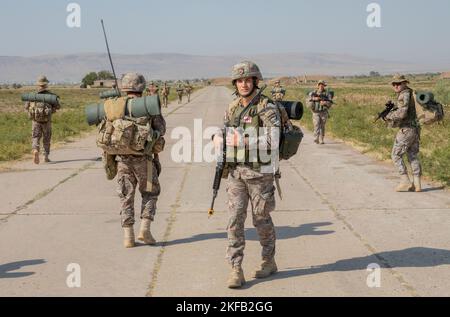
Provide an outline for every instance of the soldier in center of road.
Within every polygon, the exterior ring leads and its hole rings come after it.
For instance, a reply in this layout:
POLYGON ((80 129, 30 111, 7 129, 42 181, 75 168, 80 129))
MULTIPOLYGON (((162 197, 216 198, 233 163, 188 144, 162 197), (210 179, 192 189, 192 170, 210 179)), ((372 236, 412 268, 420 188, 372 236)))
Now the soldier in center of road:
POLYGON ((227 187, 229 220, 227 228, 228 240, 227 256, 232 268, 228 281, 228 288, 240 288, 245 282, 242 264, 244 256, 245 240, 244 226, 249 203, 252 211, 253 224, 256 228, 262 248, 262 262, 253 273, 254 278, 265 278, 278 271, 275 261, 275 228, 270 213, 275 209, 274 184, 274 175, 276 170, 271 163, 261 161, 258 154, 257 161, 253 160, 249 161, 249 149, 253 146, 259 148, 270 149, 277 142, 268 131, 279 131, 281 126, 281 119, 279 109, 266 97, 259 94, 258 84, 263 78, 258 66, 252 62, 244 61, 234 66, 232 70, 232 83, 236 91, 237 99, 230 104, 225 115, 225 126, 246 130, 252 128, 259 131, 261 127, 264 132, 258 135, 257 142, 235 131, 223 141, 223 134, 216 134, 213 139, 216 148, 221 148, 224 141, 227 145, 227 152, 234 152, 231 162, 227 159, 228 178, 227 187), (245 161, 237 158, 239 149, 245 152, 245 161))

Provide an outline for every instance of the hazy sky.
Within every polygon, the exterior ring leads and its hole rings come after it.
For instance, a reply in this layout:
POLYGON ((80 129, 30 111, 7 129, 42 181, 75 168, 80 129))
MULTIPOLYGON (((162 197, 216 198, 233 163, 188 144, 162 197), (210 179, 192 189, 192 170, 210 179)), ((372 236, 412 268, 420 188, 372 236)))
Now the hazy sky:
POLYGON ((395 60, 405 58, 409 61, 432 59, 437 60, 450 60, 450 0, 381 0, 377 1, 355 0, 276 0, 161 0, 157 1, 121 0, 80 0, 76 1, 56 0, 27 1, 23 0, 1 0, 0 25, 2 32, 2 43, 0 55, 10 55, 29 56, 49 54, 93 52, 105 52, 100 17, 105 20, 111 48, 114 53, 128 53, 139 54, 161 52, 209 55, 270 53, 275 52, 310 52, 341 53, 395 60), (69 28, 66 24, 67 13, 66 8, 71 1, 81 5, 81 28, 69 28), (373 1, 381 5, 381 28, 369 28, 366 23, 368 13, 365 8, 373 1))

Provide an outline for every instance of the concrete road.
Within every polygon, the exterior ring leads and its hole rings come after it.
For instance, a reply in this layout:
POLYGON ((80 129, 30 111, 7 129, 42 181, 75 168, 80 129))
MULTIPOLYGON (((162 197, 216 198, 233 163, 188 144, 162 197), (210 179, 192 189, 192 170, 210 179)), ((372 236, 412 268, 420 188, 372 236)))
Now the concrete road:
MULTIPOLYGON (((307 132, 298 155, 282 165, 284 200, 277 200, 277 210, 272 214, 277 230, 277 259, 279 272, 267 280, 254 280, 249 275, 259 260, 260 248, 256 233, 248 216, 246 229, 247 243, 245 254, 244 269, 248 282, 242 290, 227 290, 226 284, 229 268, 225 258, 227 213, 225 207, 226 196, 223 185, 216 204, 216 214, 209 220, 206 214, 210 203, 214 164, 205 162, 174 162, 170 150, 179 143, 176 127, 184 127, 194 132, 194 119, 203 119, 203 127, 220 126, 226 105, 231 99, 231 91, 222 87, 208 87, 195 93, 190 104, 171 104, 165 113, 168 124, 167 147, 161 158, 164 170, 161 179, 162 193, 159 200, 156 220, 152 225, 153 234, 159 242, 157 246, 139 245, 131 250, 123 248, 119 212, 119 200, 115 191, 117 181, 106 181, 94 135, 59 148, 51 153, 52 163, 37 166, 28 161, 19 162, 0 174, 0 296, 336 296, 450 296, 450 194, 426 183, 424 193, 396 193, 392 190, 398 180, 393 167, 358 153, 347 145, 328 139, 325 145, 315 145, 307 132), (381 269, 367 270, 370 264, 378 265, 381 269)), ((196 144, 192 157, 202 149, 202 144, 196 144)), ((140 198, 135 202, 139 212, 140 198)))

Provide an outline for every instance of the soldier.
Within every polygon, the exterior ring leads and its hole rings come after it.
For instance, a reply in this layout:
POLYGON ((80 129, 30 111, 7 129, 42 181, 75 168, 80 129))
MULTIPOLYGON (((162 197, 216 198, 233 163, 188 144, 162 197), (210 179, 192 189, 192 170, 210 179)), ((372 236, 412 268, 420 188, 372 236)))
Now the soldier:
MULTIPOLYGON (((252 141, 236 132, 226 138, 227 152, 235 152, 233 162, 226 162, 229 173, 227 187, 229 220, 227 229, 228 241, 227 256, 232 268, 228 282, 228 288, 240 288, 245 282, 242 264, 244 255, 245 241, 244 227, 249 201, 252 209, 253 223, 257 230, 262 248, 262 263, 253 273, 254 278, 266 278, 277 271, 275 260, 275 228, 270 213, 275 209, 274 184, 274 175, 276 168, 266 168, 266 164, 259 161, 248 161, 248 154, 243 162, 237 162, 236 155, 238 144, 245 145, 245 150, 247 154, 250 142, 259 148, 271 148, 276 142, 266 130, 280 130, 281 122, 279 110, 264 96, 258 96, 258 83, 263 80, 262 75, 257 65, 252 62, 245 61, 234 66, 232 70, 232 83, 235 87, 238 98, 231 103, 225 115, 225 125, 247 129, 248 127, 258 129, 265 126, 264 134, 259 136, 256 142, 252 141)), ((221 148, 224 141, 222 135, 216 134, 213 138, 214 143, 217 148, 221 148)), ((278 151, 278 142, 276 146, 278 151)))
POLYGON ((314 135, 314 142, 319 145, 319 136, 320 138, 320 144, 324 144, 325 130, 325 126, 329 115, 328 111, 332 105, 332 96, 324 89, 327 85, 325 81, 320 80, 317 85, 318 89, 308 94, 307 103, 309 107, 313 113, 314 135))
POLYGON ((163 86, 162 91, 163 106, 166 107, 168 106, 168 97, 170 93, 170 87, 166 85, 168 84, 165 81, 163 86))
POLYGON ((392 152, 392 159, 399 171, 401 179, 400 183, 396 188, 396 192, 405 192, 412 191, 421 192, 421 166, 418 155, 420 146, 420 126, 417 119, 413 90, 406 85, 410 82, 402 75, 395 75, 391 83, 394 90, 398 95, 397 109, 389 113, 386 117, 389 127, 399 127, 400 129, 396 136, 392 152), (406 154, 411 165, 413 177, 413 184, 410 179, 406 167, 402 158, 406 154))
POLYGON ((180 81, 177 86, 176 90, 178 97, 178 104, 181 104, 182 102, 183 95, 184 91, 184 89, 180 81))
POLYGON ((193 88, 190 84, 189 81, 186 81, 186 83, 184 89, 188 99, 188 103, 190 102, 190 98, 193 88))
POLYGON ((159 91, 159 86, 153 81, 151 81, 149 86, 147 90, 148 91, 148 95, 150 96, 154 95, 158 95, 159 91))
POLYGON ((274 84, 275 84, 271 92, 273 100, 276 101, 282 101, 285 95, 286 91, 281 85, 280 80, 276 80, 274 84))
MULTIPOLYGON (((52 127, 51 118, 53 113, 60 108, 59 98, 58 97, 56 104, 52 105, 47 103, 39 102, 25 102, 25 109, 28 113, 32 121, 32 146, 33 160, 35 164, 39 164, 40 139, 43 137, 44 156, 44 162, 50 162, 49 156, 52 132, 52 127)), ((48 84, 49 82, 46 76, 40 76, 35 84, 38 86, 37 93, 42 94, 50 94, 55 95, 48 90, 48 84)))
MULTIPOLYGON (((147 244, 154 245, 156 242, 150 231, 150 225, 154 218, 156 211, 156 205, 160 191, 160 186, 158 178, 161 171, 161 166, 159 161, 158 154, 162 149, 164 142, 164 136, 166 129, 166 124, 162 115, 147 118, 149 123, 154 131, 158 131, 159 136, 152 150, 152 154, 148 155, 116 155, 117 164, 118 190, 121 203, 121 223, 124 230, 124 247, 129 248, 135 246, 134 227, 134 198, 137 184, 142 197, 140 234, 137 238, 147 244), (147 182, 151 182, 151 191, 147 187, 147 182)), ((122 91, 126 92, 128 98, 140 98, 145 87, 145 79, 141 74, 133 73, 126 73, 122 79, 122 91)))

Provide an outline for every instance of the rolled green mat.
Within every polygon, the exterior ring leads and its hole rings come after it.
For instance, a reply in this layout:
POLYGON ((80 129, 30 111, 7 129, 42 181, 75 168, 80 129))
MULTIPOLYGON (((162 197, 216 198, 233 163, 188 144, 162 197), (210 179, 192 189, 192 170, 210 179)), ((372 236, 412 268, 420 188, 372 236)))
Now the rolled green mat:
MULTIPOLYGON (((131 116, 135 118, 151 116, 160 115, 160 103, 159 96, 153 95, 139 98, 133 98, 128 100, 127 105, 125 109, 125 116, 130 116, 129 109, 131 110, 131 116)), ((106 115, 104 108, 104 102, 99 104, 94 104, 88 105, 85 109, 86 120, 89 125, 96 125, 100 123, 106 115)))
POLYGON ((58 101, 58 96, 56 95, 51 94, 33 93, 25 93, 21 95, 21 97, 22 101, 27 102, 40 102, 47 103, 51 105, 56 105, 58 101))
POLYGON ((120 91, 114 90, 109 90, 107 91, 101 92, 99 95, 101 99, 105 99, 119 97, 121 96, 120 91))
POLYGON ((420 91, 416 92, 416 100, 421 104, 427 104, 434 101, 434 96, 432 92, 431 92, 420 91))
POLYGON ((304 110, 303 109, 303 105, 301 102, 297 101, 280 101, 282 102, 277 102, 282 105, 286 111, 289 117, 289 119, 295 120, 299 120, 302 118, 304 110))

